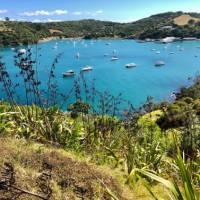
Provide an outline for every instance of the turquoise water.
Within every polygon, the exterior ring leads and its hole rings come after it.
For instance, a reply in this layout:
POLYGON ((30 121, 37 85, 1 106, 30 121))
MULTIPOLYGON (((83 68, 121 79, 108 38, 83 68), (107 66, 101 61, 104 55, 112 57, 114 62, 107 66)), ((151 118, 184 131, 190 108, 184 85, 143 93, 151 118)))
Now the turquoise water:
MULTIPOLYGON (((130 101, 136 106, 138 106, 145 102, 146 98, 149 96, 153 97, 156 102, 164 100, 170 100, 171 93, 176 91, 182 86, 190 84, 188 78, 189 77, 194 77, 197 75, 200 68, 200 49, 196 48, 200 45, 200 41, 192 41, 176 42, 168 44, 152 43, 139 43, 133 40, 83 40, 74 42, 70 40, 59 40, 39 44, 38 47, 41 48, 38 53, 42 55, 39 59, 40 64, 38 68, 39 72, 39 77, 43 82, 47 81, 47 76, 50 66, 58 53, 63 53, 55 69, 57 81, 60 91, 67 93, 72 87, 76 76, 73 78, 63 78, 62 73, 68 70, 72 69, 78 74, 83 67, 87 65, 93 66, 93 71, 85 73, 88 80, 96 79, 95 84, 98 91, 109 91, 114 95, 123 94, 123 98, 130 101), (159 67, 154 66, 155 62, 159 60, 166 62, 165 66, 159 67), (132 62, 136 63, 137 67, 129 69, 125 69, 125 65, 132 62), (114 52, 120 59, 116 61, 111 61, 111 58, 114 52), (80 58, 76 59, 77 52, 80 52, 80 58), (58 49, 53 48, 57 42, 58 49), (155 52, 160 50, 160 55, 155 52), (110 43, 110 45, 106 45, 106 43, 110 43), (174 54, 170 54, 170 52, 174 52, 174 54), (152 51, 153 48, 157 51, 152 51), (108 56, 103 55, 108 54, 108 56)), ((16 79, 15 74, 17 70, 13 63, 13 57, 14 53, 10 48, 1 49, 0 53, 3 57, 11 74, 12 80, 16 79)), ((33 52, 35 51, 35 47, 33 44, 33 52)))

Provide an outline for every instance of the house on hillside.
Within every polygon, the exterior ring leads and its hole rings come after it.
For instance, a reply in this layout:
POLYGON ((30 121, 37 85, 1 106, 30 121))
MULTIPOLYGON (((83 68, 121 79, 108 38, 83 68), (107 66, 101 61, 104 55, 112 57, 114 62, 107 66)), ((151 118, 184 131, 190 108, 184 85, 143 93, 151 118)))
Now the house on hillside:
POLYGON ((169 26, 166 26, 160 27, 160 30, 167 30, 165 29, 169 30, 173 30, 174 29, 173 26, 167 25, 169 26))

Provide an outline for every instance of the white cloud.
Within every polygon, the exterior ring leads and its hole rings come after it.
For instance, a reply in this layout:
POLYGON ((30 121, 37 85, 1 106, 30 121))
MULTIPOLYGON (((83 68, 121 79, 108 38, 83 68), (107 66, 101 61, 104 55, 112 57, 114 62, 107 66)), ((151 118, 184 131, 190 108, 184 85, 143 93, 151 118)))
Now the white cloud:
POLYGON ((11 18, 8 20, 13 21, 26 21, 22 19, 11 18))
POLYGON ((63 20, 59 19, 54 19, 49 18, 45 19, 39 19, 27 20, 34 23, 40 23, 53 22, 60 22, 63 20))
POLYGON ((66 10, 56 10, 52 12, 52 15, 64 15, 68 14, 68 11, 66 10))
POLYGON ((21 15, 30 17, 33 16, 46 16, 61 15, 65 15, 69 12, 66 10, 56 10, 52 11, 40 10, 35 10, 37 11, 27 12, 21 13, 21 15))
POLYGON ((78 11, 74 12, 73 11, 73 15, 78 15, 76 16, 82 15, 82 12, 78 11))
POLYGON ((96 10, 96 14, 103 14, 103 11, 102 10, 98 10, 97 12, 96 10))
POLYGON ((4 9, 2 10, 0 10, 0 14, 4 14, 8 12, 8 10, 4 9))
POLYGON ((86 15, 95 16, 103 14, 103 11, 101 10, 96 10, 98 11, 90 12, 86 12, 86 15))
POLYGON ((46 22, 59 22, 63 20, 58 19, 47 19, 43 21, 46 22))
POLYGON ((47 16, 51 14, 47 11, 41 10, 37 10, 39 11, 29 12, 25 12, 20 15, 22 15, 31 17, 29 16, 47 16))

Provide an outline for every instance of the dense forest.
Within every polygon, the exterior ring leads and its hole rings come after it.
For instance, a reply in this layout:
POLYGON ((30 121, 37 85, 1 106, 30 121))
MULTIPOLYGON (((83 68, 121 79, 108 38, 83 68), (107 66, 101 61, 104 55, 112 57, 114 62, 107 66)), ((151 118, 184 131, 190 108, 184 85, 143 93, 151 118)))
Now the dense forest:
POLYGON ((93 20, 68 21, 47 23, 39 23, 23 22, 9 21, 9 18, 5 21, 0 22, 0 45, 3 46, 34 43, 37 42, 41 39, 54 36, 70 38, 71 37, 80 37, 88 39, 93 38, 105 37, 109 37, 113 38, 116 37, 127 38, 144 39, 148 38, 157 39, 169 36, 180 37, 180 38, 189 37, 195 37, 200 38, 200 32, 199 13, 168 12, 170 13, 165 13, 151 16, 147 18, 131 23, 120 23, 108 22, 93 20), (173 20, 180 16, 183 16, 188 14, 190 18, 186 24, 182 25, 179 25, 173 20))

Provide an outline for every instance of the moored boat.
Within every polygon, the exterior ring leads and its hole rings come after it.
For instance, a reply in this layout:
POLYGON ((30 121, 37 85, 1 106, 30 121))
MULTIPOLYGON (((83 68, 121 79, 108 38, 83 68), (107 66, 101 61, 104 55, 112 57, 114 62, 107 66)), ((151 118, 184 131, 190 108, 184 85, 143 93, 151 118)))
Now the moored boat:
POLYGON ((125 67, 128 68, 136 67, 137 65, 134 63, 128 63, 130 64, 126 64, 125 67))
POLYGON ((80 54, 81 53, 77 52, 76 57, 78 60, 80 58, 80 54))
POLYGON ((84 72, 93 70, 94 69, 90 66, 86 66, 80 70, 82 71, 80 72, 84 72))
POLYGON ((57 49, 58 47, 56 44, 53 48, 53 49, 57 49))
POLYGON ((19 49, 18 53, 19 52, 21 54, 26 54, 26 49, 19 49))
POLYGON ((70 77, 75 75, 75 72, 72 70, 68 70, 67 72, 63 73, 63 77, 70 77))
POLYGON ((111 59, 111 61, 115 61, 120 59, 116 56, 113 56, 111 59))
POLYGON ((155 64, 155 66, 161 66, 165 65, 165 62, 163 61, 157 61, 155 64))

